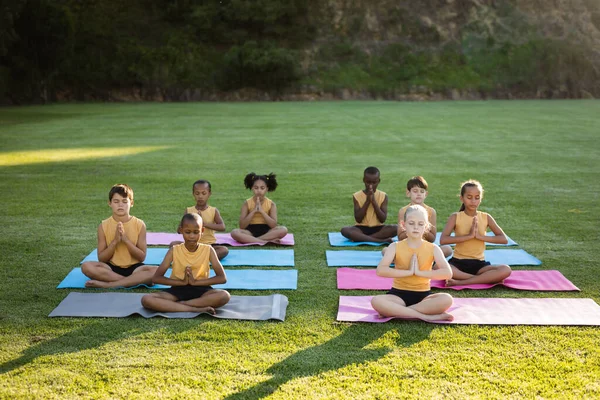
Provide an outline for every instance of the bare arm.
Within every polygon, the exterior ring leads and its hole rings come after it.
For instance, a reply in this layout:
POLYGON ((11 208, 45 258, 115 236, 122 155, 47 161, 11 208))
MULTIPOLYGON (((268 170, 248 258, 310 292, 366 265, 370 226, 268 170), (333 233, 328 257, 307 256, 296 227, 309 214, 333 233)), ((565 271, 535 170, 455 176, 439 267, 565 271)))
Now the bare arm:
POLYGON ((433 243, 435 241, 436 237, 437 230, 436 225, 436 220, 437 218, 436 211, 432 209, 431 216, 429 223, 429 229, 427 229, 424 233, 423 238, 429 242, 433 243))
POLYGON ((145 223, 142 222, 142 226, 139 233, 136 244, 127 237, 123 231, 122 235, 121 235, 123 243, 126 245, 129 252, 131 256, 140 262, 144 261, 146 257, 147 245, 146 232, 146 228, 145 223))
POLYGON ((256 210, 249 210, 248 207, 246 200, 243 204, 240 212, 239 227, 242 229, 246 229, 249 224, 252 218, 256 212, 256 210))
POLYGON ((414 274, 412 270, 401 270, 395 269, 390 267, 394 260, 396 252, 396 246, 397 242, 393 242, 387 249, 382 259, 379 263, 377 267, 376 274, 379 276, 393 278, 399 278, 411 276, 414 274))
POLYGON ((503 244, 507 244, 508 240, 505 234, 501 228, 497 224, 491 215, 488 214, 488 225, 490 229, 494 234, 496 236, 479 235, 477 232, 476 238, 485 242, 492 243, 503 244))
POLYGON ((361 207, 356 199, 356 198, 353 197, 354 209, 354 216, 356 223, 361 223, 365 217, 366 213, 367 210, 370 204, 370 201, 368 196, 367 195, 367 199, 365 202, 361 207))
POLYGON ((441 249, 436 245, 434 245, 434 257, 436 268, 429 271, 420 271, 417 266, 415 270, 415 275, 418 276, 435 280, 443 280, 452 278, 452 270, 450 266, 445 258, 441 249))
POLYGON ((384 200, 381 205, 377 204, 377 200, 376 202, 373 196, 372 199, 372 204, 378 220, 382 223, 386 222, 387 216, 387 211, 388 197, 386 193, 384 200))
POLYGON ((169 267, 170 267, 173 260, 173 251, 171 247, 168 251, 160 266, 157 269, 153 277, 152 282, 155 284, 160 284, 172 286, 184 286, 189 284, 187 274, 183 280, 172 278, 168 278, 164 276, 169 267))
POLYGON ((397 232, 398 237, 398 241, 401 241, 407 238, 407 234, 404 225, 403 221, 404 223, 405 208, 401 208, 399 211, 398 216, 398 228, 397 232))
POLYGON ((204 227, 210 229, 217 231, 225 231, 225 224, 217 208, 216 210, 215 208, 214 223, 204 223, 204 227))
POLYGON ((210 251, 210 261, 212 268, 215 272, 215 276, 209 278, 196 280, 191 273, 191 269, 187 271, 188 276, 189 284, 195 286, 206 286, 226 283, 226 277, 225 272, 222 266, 214 249, 211 246, 210 251))
POLYGON ((97 249, 98 255, 98 260, 102 262, 107 263, 113 256, 117 245, 119 241, 119 234, 117 233, 115 237, 111 243, 107 244, 104 232, 101 223, 98 228, 98 237, 97 235, 98 243, 97 249))
POLYGON ((475 232, 477 228, 477 218, 474 218, 473 227, 468 235, 464 236, 451 236, 451 233, 454 231, 456 223, 457 213, 453 213, 450 217, 441 235, 440 240, 440 245, 448 244, 452 244, 461 243, 475 238, 475 232))

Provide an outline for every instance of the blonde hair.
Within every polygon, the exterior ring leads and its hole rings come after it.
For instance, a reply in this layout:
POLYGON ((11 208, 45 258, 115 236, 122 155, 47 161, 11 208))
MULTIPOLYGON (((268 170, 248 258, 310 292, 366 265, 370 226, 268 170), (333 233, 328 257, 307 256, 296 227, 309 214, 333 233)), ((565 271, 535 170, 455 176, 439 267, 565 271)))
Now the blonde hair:
POLYGON ((427 224, 429 224, 428 212, 427 211, 423 206, 419 205, 410 205, 406 210, 404 214, 404 221, 406 221, 408 215, 414 213, 418 212, 422 213, 427 224))

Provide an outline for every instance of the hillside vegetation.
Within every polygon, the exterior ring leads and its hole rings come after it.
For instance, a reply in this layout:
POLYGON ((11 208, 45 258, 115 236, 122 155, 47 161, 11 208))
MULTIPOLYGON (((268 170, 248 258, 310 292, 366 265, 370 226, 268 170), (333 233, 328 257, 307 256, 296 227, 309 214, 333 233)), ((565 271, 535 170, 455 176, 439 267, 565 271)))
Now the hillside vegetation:
POLYGON ((241 0, 204 1, 194 0, 16 0, 0 7, 0 102, 11 104, 65 100, 154 100, 159 101, 366 98, 400 99, 483 98, 587 98, 600 96, 600 2, 593 0, 470 0, 426 0, 417 2, 406 0, 258 0, 250 2, 241 0))

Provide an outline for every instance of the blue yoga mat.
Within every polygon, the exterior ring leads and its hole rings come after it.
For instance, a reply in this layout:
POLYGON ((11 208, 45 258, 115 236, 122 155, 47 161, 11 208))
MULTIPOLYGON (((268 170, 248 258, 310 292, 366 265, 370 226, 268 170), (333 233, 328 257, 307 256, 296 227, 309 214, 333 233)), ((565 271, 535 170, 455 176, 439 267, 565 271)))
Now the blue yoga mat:
MULTIPOLYGON (((297 289, 297 284, 298 270, 263 270, 253 269, 251 270, 226 270, 227 282, 221 285, 214 285, 213 288, 227 289, 266 290, 275 289, 286 289, 293 290, 297 289)), ((82 273, 80 268, 74 268, 57 287, 58 289, 69 288, 85 288, 85 282, 90 279, 82 273)), ((164 289, 170 286, 158 285, 149 286, 152 289, 164 289)), ((171 269, 169 269, 165 275, 170 278, 171 269)), ((214 276, 214 271, 210 270, 210 277, 214 276)), ((147 285, 139 285, 135 287, 148 287, 147 285)))
MULTIPOLYGON (((351 267, 355 266, 376 267, 381 260, 382 256, 380 251, 367 251, 345 250, 334 251, 326 250, 327 265, 331 267, 351 267)), ((485 251, 485 259, 494 265, 501 264, 506 264, 512 266, 519 266, 523 265, 530 266, 537 266, 542 264, 540 260, 525 251, 521 249, 496 249, 485 251)))
MULTIPOLYGON (((239 250, 235 249, 229 251, 229 254, 220 262, 224 266, 269 266, 294 267, 294 249, 284 250, 249 250, 243 249, 239 250)), ((153 247, 147 249, 147 255, 144 264, 151 265, 160 265, 166 254, 169 248, 157 248, 153 247)), ((80 263, 87 261, 98 261, 96 248, 80 263)))
MULTIPOLYGON (((375 246, 379 246, 388 245, 383 243, 373 242, 354 242, 346 238, 339 232, 329 232, 328 235, 330 245, 334 247, 354 247, 364 245, 375 246)), ((518 244, 513 240, 507 236, 508 242, 507 244, 486 243, 486 246, 515 246, 518 244)), ((439 241, 441 236, 441 232, 437 232, 436 235, 435 244, 440 245, 439 241)), ((486 236, 494 236, 493 232, 487 232, 486 236)), ((392 241, 397 241, 399 237, 395 236, 392 241)), ((451 234, 454 236, 454 233, 451 234)))
MULTIPOLYGON (((364 245, 375 246, 381 246, 388 245, 388 243, 370 242, 354 242, 346 238, 339 232, 329 232, 328 235, 330 245, 336 247, 352 247, 364 245)), ((396 242, 398 238, 397 236, 392 239, 396 242)))
MULTIPOLYGON (((505 234, 509 243, 505 244, 487 243, 486 242, 486 246, 517 246, 517 243, 505 234)), ((436 238, 434 242, 435 244, 440 245, 440 242, 441 232, 437 232, 436 234, 436 238)), ((494 232, 488 232, 487 231, 486 236, 494 236, 494 232)), ((454 236, 454 232, 452 232, 451 236, 454 236)))

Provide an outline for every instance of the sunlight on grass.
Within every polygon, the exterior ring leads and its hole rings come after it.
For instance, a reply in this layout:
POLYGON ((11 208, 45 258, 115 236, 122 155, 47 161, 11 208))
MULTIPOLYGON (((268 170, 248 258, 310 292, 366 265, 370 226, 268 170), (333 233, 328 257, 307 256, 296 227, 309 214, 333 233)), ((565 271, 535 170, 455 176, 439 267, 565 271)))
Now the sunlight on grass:
POLYGON ((0 166, 12 166, 53 162, 62 162, 76 160, 81 160, 113 157, 138 154, 165 149, 171 146, 141 146, 139 147, 122 147, 100 148, 80 148, 58 149, 45 149, 41 150, 0 153, 0 166))

